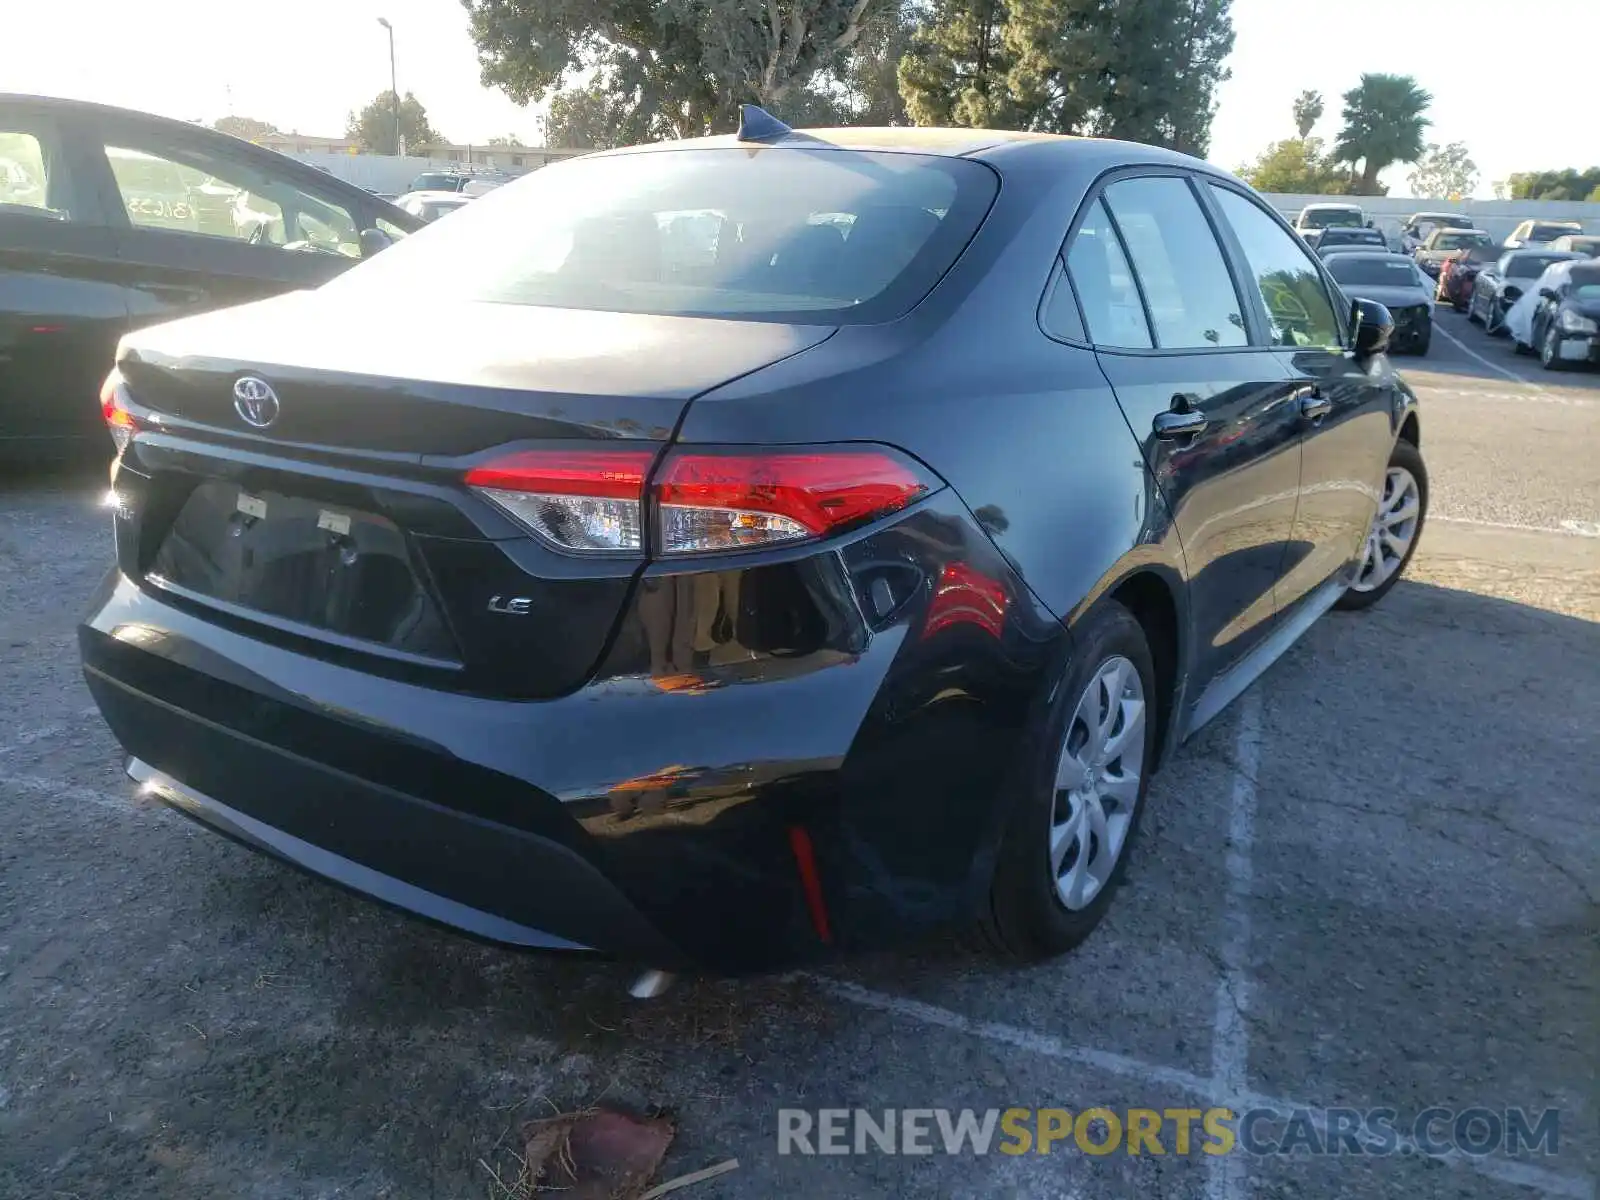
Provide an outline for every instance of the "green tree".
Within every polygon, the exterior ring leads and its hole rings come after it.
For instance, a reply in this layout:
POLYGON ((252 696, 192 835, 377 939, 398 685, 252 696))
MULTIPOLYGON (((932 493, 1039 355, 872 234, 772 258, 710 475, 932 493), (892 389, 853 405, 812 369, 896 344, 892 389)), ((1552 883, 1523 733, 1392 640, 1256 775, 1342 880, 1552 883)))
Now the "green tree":
POLYGON ((1478 168, 1471 158, 1464 143, 1457 142, 1442 146, 1430 142, 1407 179, 1413 195, 1420 198, 1442 198, 1455 199, 1471 195, 1477 186, 1478 168))
POLYGON ((563 148, 590 149, 605 149, 628 143, 620 139, 627 124, 626 115, 620 111, 622 101, 601 86, 593 84, 584 87, 565 89, 552 96, 546 121, 546 140, 548 145, 563 148))
POLYGON ((779 110, 819 73, 836 66, 858 41, 871 0, 655 0, 462 0, 478 50, 482 80, 525 104, 556 92, 568 73, 591 72, 586 88, 604 92, 618 127, 612 136, 622 142, 704 133, 716 125, 731 125, 740 102, 758 102, 779 110))
POLYGON ((1334 163, 1324 151, 1321 139, 1312 137, 1281 140, 1271 144, 1254 163, 1240 168, 1237 173, 1259 191, 1286 194, 1345 194, 1349 188, 1348 174, 1334 163))
POLYGON ((955 125, 972 127, 1033 128, 1033 115, 1014 97, 1008 80, 1016 60, 1005 33, 1012 14, 1006 0, 933 0, 928 20, 914 37, 898 66, 898 82, 909 118, 917 125, 955 125))
POLYGON ((1306 139, 1317 122, 1324 114, 1324 102, 1321 93, 1313 90, 1305 90, 1298 95, 1293 106, 1293 115, 1296 129, 1300 139, 1306 139))
MULTIPOLYGON (((384 90, 358 113, 352 112, 348 117, 346 136, 357 141, 364 151, 390 155, 400 153, 396 141, 394 95, 392 91, 384 90)), ((445 141, 429 124, 424 107, 411 92, 407 92, 400 103, 400 127, 406 153, 415 155, 426 154, 429 150, 445 141)))
POLYGON ((219 131, 246 140, 256 140, 263 136, 279 132, 271 123, 252 118, 230 115, 218 119, 212 127, 219 131))
POLYGON ((1223 62, 1234 44, 1229 0, 980 0, 970 8, 958 0, 935 0, 930 19, 901 64, 900 79, 910 115, 920 124, 984 125, 1125 138, 1203 154, 1207 147, 1216 86, 1229 76, 1223 62))
POLYGON ((1424 154, 1423 132, 1431 122, 1425 113, 1433 98, 1410 77, 1381 74, 1362 74, 1360 85, 1343 94, 1343 127, 1333 153, 1337 162, 1362 165, 1355 192, 1362 195, 1380 195, 1378 180, 1379 173, 1396 162, 1415 162, 1424 154))
POLYGON ((1566 169, 1516 173, 1510 176, 1507 182, 1513 199, 1581 200, 1594 199, 1593 192, 1600 188, 1600 167, 1592 167, 1587 170, 1566 169))

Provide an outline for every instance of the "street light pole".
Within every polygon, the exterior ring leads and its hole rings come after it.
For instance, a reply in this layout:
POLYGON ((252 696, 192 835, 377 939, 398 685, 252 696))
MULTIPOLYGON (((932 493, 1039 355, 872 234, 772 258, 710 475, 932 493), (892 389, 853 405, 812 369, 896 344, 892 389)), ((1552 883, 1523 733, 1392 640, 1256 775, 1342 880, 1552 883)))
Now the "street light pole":
POLYGON ((394 34, 392 26, 387 18, 379 16, 378 21, 388 33, 391 68, 391 93, 393 100, 394 124, 397 152, 399 156, 405 156, 405 148, 402 130, 400 102, 397 86, 395 65, 394 34))

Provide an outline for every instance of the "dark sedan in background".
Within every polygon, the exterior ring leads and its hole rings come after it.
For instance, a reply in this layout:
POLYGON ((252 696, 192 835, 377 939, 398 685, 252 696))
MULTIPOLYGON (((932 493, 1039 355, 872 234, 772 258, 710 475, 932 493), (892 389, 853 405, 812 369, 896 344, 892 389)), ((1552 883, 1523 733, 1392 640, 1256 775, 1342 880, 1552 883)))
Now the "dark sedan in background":
POLYGON ((1495 243, 1491 235, 1485 231, 1474 229, 1445 228, 1433 231, 1412 256, 1422 271, 1432 279, 1438 279, 1443 262, 1462 251, 1477 248, 1493 248, 1495 243))
POLYGON ((1470 305, 1477 276, 1483 268, 1497 261, 1504 252, 1493 243, 1473 245, 1455 252, 1442 262, 1439 273, 1436 299, 1450 304, 1455 312, 1466 313, 1470 305))
POLYGON ((1563 252, 1540 248, 1507 251, 1492 263, 1485 265, 1476 276, 1467 315, 1470 322, 1482 324, 1491 336, 1501 336, 1505 333, 1504 324, 1505 315, 1527 287, 1532 286, 1547 267, 1556 262, 1583 257, 1575 252, 1563 252))
POLYGON ((1600 363, 1600 262, 1575 262, 1557 287, 1543 289, 1532 323, 1532 345, 1546 369, 1556 370, 1568 365, 1600 363))
POLYGON ((1371 248, 1377 250, 1387 250, 1387 241, 1382 232, 1374 228, 1330 226, 1321 230, 1306 235, 1307 242, 1321 255, 1326 256, 1329 251, 1349 247, 1371 248))
POLYGON ((40 457, 104 447, 96 394, 122 334, 142 325, 325 282, 392 238, 421 227, 419 219, 305 164, 197 125, 92 104, 0 94, 0 457, 40 457))
POLYGON ((1329 273, 1347 296, 1375 301, 1387 307, 1395 325, 1390 347, 1393 351, 1426 355, 1431 343, 1434 284, 1422 275, 1416 264, 1407 256, 1391 253, 1346 251, 1328 257, 1326 264, 1329 273))
POLYGON ((1381 304, 1348 301, 1282 220, 1244 184, 1191 157, 1128 143, 966 129, 852 129, 796 134, 754 109, 742 134, 606 152, 551 167, 494 192, 319 289, 129 334, 103 400, 120 452, 113 474, 116 559, 79 632, 88 686, 147 792, 238 838, 409 911, 509 944, 606 950, 655 967, 764 968, 976 920, 1005 953, 1032 960, 1069 950, 1102 920, 1130 856, 1153 772, 1333 605, 1364 609, 1392 589, 1420 538, 1428 497, 1415 399, 1383 353, 1393 325, 1381 304), (716 226, 713 238, 668 239, 689 217, 716 226))

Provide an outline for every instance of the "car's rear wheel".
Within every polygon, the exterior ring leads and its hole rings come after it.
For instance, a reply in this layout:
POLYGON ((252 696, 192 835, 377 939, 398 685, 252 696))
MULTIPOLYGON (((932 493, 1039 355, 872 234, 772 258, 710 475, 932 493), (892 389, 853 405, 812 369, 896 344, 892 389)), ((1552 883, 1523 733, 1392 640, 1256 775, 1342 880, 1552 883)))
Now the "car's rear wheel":
POLYGON ((1156 755, 1157 680, 1147 640, 1137 620, 1122 606, 1110 601, 1076 630, 1077 655, 1066 683, 1054 700, 1047 735, 1037 753, 1027 794, 1019 798, 1001 847, 983 926, 992 944, 1012 957, 1035 961, 1064 953, 1082 942, 1102 919, 1123 876, 1137 832, 1156 755))
POLYGON ((1420 451, 1408 441, 1400 440, 1395 445, 1386 471, 1382 494, 1364 545, 1362 558, 1357 574, 1336 605, 1342 609, 1357 610, 1372 606, 1384 597, 1399 580, 1418 544, 1427 512, 1428 498, 1428 477, 1420 451))

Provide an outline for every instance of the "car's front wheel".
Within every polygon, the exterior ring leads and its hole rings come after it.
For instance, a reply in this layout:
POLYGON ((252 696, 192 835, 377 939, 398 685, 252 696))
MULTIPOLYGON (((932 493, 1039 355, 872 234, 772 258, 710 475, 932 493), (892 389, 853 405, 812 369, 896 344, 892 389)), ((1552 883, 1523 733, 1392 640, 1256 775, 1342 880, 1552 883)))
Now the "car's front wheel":
POLYGON ((1396 584, 1416 549, 1426 516, 1428 503, 1428 480, 1425 466, 1419 449, 1404 439, 1395 444, 1385 474, 1382 494, 1365 542, 1359 567, 1350 585, 1336 604, 1347 610, 1365 609, 1380 601, 1396 584))
POLYGON ((1560 340, 1555 323, 1552 321, 1546 331, 1540 345, 1540 361, 1545 370, 1563 370, 1564 364, 1560 356, 1560 340))
POLYGON ((1139 622, 1122 605, 1109 601, 1075 630, 1076 659, 1053 703, 1047 733, 1037 752, 1026 795, 1019 797, 1001 846, 983 925, 991 943, 1006 954, 1026 961, 1061 955, 1082 942, 1101 921, 1122 878, 1137 831, 1157 752, 1157 680, 1147 640, 1139 622))

